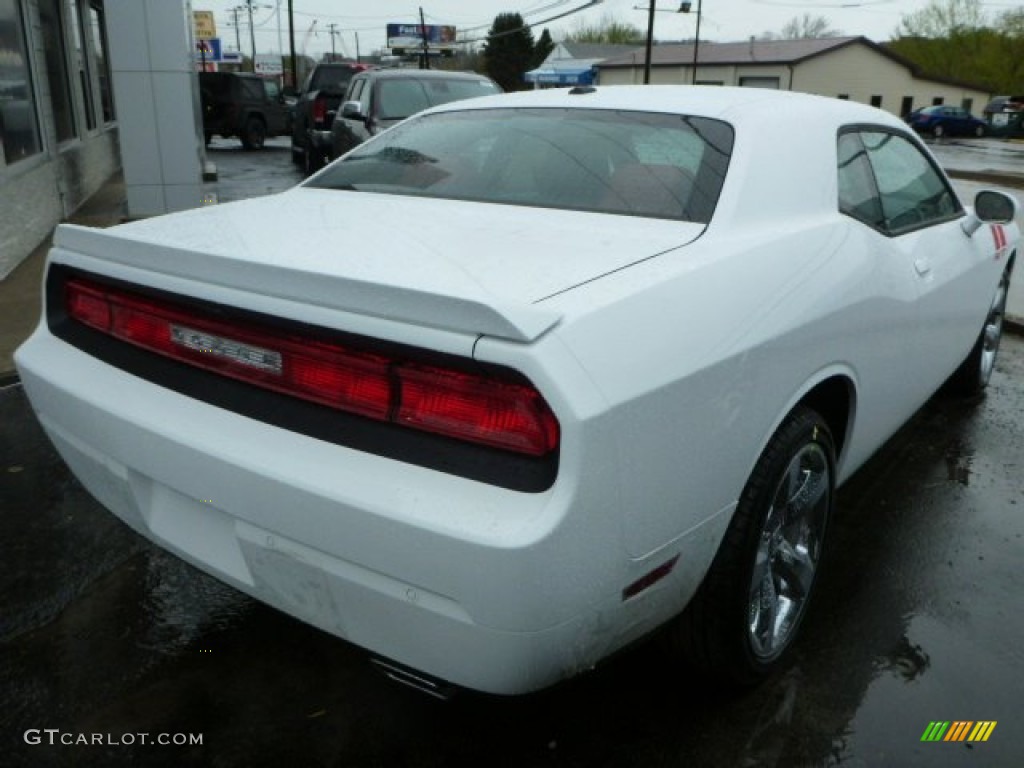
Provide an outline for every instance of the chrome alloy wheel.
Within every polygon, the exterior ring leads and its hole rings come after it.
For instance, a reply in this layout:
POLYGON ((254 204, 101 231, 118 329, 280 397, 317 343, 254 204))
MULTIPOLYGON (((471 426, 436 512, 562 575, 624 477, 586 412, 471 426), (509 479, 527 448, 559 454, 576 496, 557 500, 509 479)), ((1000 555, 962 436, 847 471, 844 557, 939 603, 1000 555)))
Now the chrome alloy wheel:
POLYGON ((825 452, 817 442, 808 442, 793 456, 775 491, 772 504, 765 517, 755 558, 748 603, 748 637, 752 651, 761 661, 769 661, 782 653, 793 636, 806 607, 819 562, 832 491, 831 464, 825 452))
POLYGON ((1005 276, 1000 283, 984 328, 979 373, 982 384, 987 384, 994 369, 1002 333, 1004 316, 1008 290, 1008 281, 1005 276))

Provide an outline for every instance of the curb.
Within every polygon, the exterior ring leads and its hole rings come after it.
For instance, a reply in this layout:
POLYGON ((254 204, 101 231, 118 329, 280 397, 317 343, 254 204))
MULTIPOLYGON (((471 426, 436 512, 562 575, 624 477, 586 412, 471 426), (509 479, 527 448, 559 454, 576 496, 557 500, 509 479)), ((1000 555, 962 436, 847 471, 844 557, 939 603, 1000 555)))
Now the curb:
POLYGON ((946 173, 949 177, 966 180, 992 183, 1007 187, 1019 189, 1024 189, 1024 175, 1015 173, 1002 172, 986 170, 987 171, 976 171, 947 169, 946 173))

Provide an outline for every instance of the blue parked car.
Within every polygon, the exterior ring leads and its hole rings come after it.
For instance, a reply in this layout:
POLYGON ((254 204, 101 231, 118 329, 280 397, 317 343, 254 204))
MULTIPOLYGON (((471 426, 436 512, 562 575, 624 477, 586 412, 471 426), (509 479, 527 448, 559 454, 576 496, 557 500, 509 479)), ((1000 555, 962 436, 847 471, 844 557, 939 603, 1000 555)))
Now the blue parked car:
POLYGON ((907 115, 904 119, 914 130, 924 133, 931 133, 936 139, 948 135, 971 136, 980 137, 985 136, 988 130, 988 124, 984 121, 971 115, 967 110, 960 107, 941 105, 937 105, 916 110, 907 115))

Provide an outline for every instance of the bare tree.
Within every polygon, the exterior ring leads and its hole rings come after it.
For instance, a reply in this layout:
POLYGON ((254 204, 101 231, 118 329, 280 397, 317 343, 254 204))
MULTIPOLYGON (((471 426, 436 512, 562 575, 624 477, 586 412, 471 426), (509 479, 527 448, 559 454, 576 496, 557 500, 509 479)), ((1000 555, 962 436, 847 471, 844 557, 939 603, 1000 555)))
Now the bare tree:
POLYGON ((842 35, 842 31, 832 27, 828 19, 823 16, 806 13, 801 16, 794 17, 783 26, 780 36, 783 39, 811 39, 835 37, 842 35))
POLYGON ((578 21, 573 31, 566 35, 563 42, 606 44, 643 44, 646 36, 643 30, 631 24, 619 21, 606 14, 595 24, 587 24, 581 20, 578 21))

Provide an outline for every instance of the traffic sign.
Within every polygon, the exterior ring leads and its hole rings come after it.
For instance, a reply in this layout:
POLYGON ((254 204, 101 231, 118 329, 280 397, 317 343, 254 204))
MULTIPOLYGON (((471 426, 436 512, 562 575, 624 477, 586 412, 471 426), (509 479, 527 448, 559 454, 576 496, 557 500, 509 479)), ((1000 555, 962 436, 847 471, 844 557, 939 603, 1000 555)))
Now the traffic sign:
POLYGON ((193 11, 193 23, 194 37, 198 40, 207 40, 217 37, 214 15, 212 11, 193 11))

